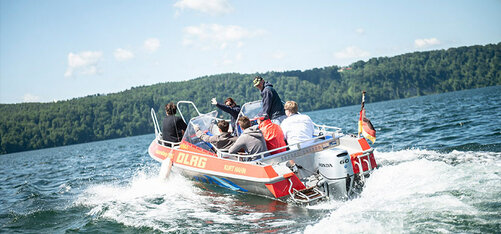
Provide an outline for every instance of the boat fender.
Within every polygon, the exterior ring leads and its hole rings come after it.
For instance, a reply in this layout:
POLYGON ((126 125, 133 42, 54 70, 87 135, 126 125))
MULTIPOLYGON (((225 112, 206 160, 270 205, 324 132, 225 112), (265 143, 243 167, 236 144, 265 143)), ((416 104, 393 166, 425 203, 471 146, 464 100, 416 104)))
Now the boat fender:
POLYGON ((162 164, 160 169, 159 176, 162 179, 167 179, 170 174, 172 166, 172 162, 170 157, 168 157, 162 161, 162 164))

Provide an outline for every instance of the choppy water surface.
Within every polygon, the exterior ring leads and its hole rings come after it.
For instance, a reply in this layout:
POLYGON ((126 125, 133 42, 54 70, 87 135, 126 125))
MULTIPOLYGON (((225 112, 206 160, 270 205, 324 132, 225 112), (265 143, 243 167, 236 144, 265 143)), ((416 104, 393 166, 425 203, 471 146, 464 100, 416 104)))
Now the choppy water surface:
MULTIPOLYGON (((69 232, 275 232, 335 233, 440 232, 499 233, 501 228, 501 86, 481 89, 367 104, 367 114, 378 131, 376 158, 381 167, 371 176, 361 197, 348 201, 333 201, 305 207, 299 207, 255 196, 238 193, 192 181, 174 174, 166 181, 157 176, 160 165, 148 156, 147 148, 154 135, 149 135, 4 155, 0 155, 0 232, 40 233, 69 232)), ((343 127, 346 133, 355 132, 359 105, 308 113, 315 122, 343 127)))

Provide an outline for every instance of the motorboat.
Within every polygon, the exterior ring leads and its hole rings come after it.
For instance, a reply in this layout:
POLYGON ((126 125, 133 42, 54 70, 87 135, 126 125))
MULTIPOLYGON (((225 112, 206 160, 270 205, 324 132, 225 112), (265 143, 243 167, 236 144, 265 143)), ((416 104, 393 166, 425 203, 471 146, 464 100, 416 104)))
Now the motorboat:
MULTIPOLYGON (((178 112, 188 125, 181 141, 179 143, 163 141, 155 110, 151 108, 151 113, 155 130, 155 136, 148 149, 149 155, 158 162, 162 163, 161 170, 162 174, 178 173, 197 181, 216 185, 236 191, 258 195, 287 202, 309 204, 319 201, 331 199, 349 199, 358 195, 369 176, 377 167, 374 155, 374 150, 363 137, 343 133, 341 128, 315 124, 315 133, 310 140, 274 149, 254 155, 238 154, 231 154, 197 137, 195 129, 199 129, 213 135, 220 134, 216 123, 220 119, 216 110, 203 114, 199 112, 195 104, 189 101, 181 101, 177 103, 178 112), (270 155, 274 152, 285 148, 286 151, 270 155)), ((257 118, 262 108, 260 100, 244 104, 239 115, 248 117, 252 120, 257 118)), ((238 123, 236 129, 232 130, 240 133, 238 123)))

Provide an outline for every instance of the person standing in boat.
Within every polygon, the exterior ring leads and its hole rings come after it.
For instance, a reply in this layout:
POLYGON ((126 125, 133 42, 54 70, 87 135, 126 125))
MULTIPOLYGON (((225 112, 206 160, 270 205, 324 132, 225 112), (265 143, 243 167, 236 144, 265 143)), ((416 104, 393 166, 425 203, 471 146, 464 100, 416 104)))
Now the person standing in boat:
MULTIPOLYGON (((297 144, 297 143, 306 141, 313 138, 314 132, 314 124, 309 116, 298 113, 298 104, 293 101, 287 101, 284 106, 285 112, 287 117, 280 126, 282 129, 285 139, 289 145, 297 144)), ((311 141, 301 144, 302 147, 305 147, 313 143, 311 141)))
MULTIPOLYGON (((181 117, 175 116, 177 109, 176 105, 171 102, 165 105, 166 116, 163 120, 162 129, 162 140, 176 143, 181 141, 187 126, 181 117)), ((165 145, 171 147, 172 145, 166 142, 165 145)))
POLYGON ((254 86, 261 91, 262 103, 262 113, 259 114, 264 114, 268 115, 273 123, 280 125, 281 123, 286 117, 284 110, 284 107, 280 98, 278 94, 271 83, 267 82, 260 76, 256 76, 253 81, 254 86))
POLYGON ((240 112, 241 108, 231 97, 228 97, 225 101, 224 105, 217 102, 216 98, 212 98, 211 103, 221 110, 230 114, 231 115, 231 119, 232 135, 236 136, 236 121, 240 112))
POLYGON ((237 137, 231 135, 228 131, 229 127, 229 123, 228 122, 224 120, 219 120, 221 121, 218 121, 217 125, 221 133, 219 135, 211 136, 208 135, 204 133, 200 130, 199 126, 195 125, 194 124, 194 129, 196 132, 196 136, 200 138, 204 141, 213 144, 216 148, 221 149, 226 149, 230 148, 237 139, 237 137))
MULTIPOLYGON (((257 127, 257 125, 251 127, 251 123, 248 117, 243 116, 238 119, 238 123, 243 130, 243 132, 233 145, 229 149, 229 154, 235 154, 239 152, 239 151, 243 149, 245 153, 250 155, 257 154, 263 152, 268 151, 265 140, 261 131, 257 127)), ((268 156, 268 154, 264 156, 268 156)))

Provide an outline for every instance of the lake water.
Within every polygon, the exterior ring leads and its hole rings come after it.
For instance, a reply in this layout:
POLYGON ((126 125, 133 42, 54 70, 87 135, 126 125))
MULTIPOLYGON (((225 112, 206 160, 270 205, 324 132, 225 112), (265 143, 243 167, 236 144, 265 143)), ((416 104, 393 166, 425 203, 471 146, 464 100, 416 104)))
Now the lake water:
MULTIPOLYGON (((174 174, 167 180, 158 178, 159 164, 148 156, 147 147, 155 135, 147 135, 19 153, 0 155, 0 232, 17 233, 97 232, 116 233, 186 232, 203 233, 211 232, 350 233, 421 233, 436 232, 499 233, 501 229, 501 86, 428 96, 366 104, 367 114, 377 131, 376 156, 380 168, 373 173, 360 197, 352 200, 324 202, 313 206, 301 207, 247 194, 243 194, 195 182, 174 174)), ((355 133, 360 105, 307 113, 315 122, 342 127, 346 133, 355 133)))

